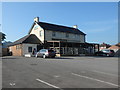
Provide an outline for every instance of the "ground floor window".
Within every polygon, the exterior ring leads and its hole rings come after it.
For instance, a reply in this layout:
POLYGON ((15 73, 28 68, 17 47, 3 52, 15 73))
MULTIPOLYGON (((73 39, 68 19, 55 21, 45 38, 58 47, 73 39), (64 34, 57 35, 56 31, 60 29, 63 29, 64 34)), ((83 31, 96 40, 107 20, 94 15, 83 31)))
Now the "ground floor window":
POLYGON ((32 47, 28 47, 28 52, 32 52, 32 47))
POLYGON ((16 45, 16 50, 19 49, 21 49, 21 45, 16 45))

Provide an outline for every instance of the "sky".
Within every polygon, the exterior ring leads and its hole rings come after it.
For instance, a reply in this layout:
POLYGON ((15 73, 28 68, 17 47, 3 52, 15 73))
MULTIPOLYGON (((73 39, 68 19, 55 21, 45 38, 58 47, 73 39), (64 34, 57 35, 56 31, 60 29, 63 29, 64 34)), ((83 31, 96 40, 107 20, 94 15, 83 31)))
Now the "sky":
POLYGON ((32 20, 36 17, 39 17, 40 21, 50 23, 71 27, 74 25, 78 25, 78 28, 87 35, 86 36, 86 42, 91 43, 102 43, 104 42, 112 45, 118 43, 118 3, 116 2, 2 2, 2 32, 6 34, 6 41, 13 41, 17 40, 26 35, 27 35, 34 21, 32 20))

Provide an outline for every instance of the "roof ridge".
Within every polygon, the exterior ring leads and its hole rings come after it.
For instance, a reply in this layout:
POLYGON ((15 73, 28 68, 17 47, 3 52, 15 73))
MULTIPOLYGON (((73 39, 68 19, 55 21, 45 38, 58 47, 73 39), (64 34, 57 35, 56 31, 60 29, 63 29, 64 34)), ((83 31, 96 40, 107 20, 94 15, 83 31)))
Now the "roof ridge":
POLYGON ((58 24, 49 23, 45 22, 40 22, 42 21, 38 22, 39 23, 51 24, 52 25, 58 26, 62 27, 60 26, 68 28, 80 30, 77 28, 75 28, 71 27, 58 24))
POLYGON ((72 33, 79 34, 87 35, 81 31, 77 28, 69 27, 67 26, 54 24, 43 22, 42 23, 41 21, 36 24, 40 25, 43 29, 48 30, 56 31, 65 32, 72 33))
POLYGON ((11 46, 16 44, 20 44, 24 42, 29 36, 33 35, 36 36, 33 34, 29 34, 15 41, 8 46, 11 46))

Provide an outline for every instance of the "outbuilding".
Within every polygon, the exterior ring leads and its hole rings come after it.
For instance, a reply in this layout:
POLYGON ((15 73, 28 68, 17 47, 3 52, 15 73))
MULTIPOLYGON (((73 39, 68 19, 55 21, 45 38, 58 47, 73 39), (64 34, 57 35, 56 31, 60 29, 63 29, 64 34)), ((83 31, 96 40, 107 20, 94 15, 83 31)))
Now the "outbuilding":
POLYGON ((33 50, 36 49, 37 51, 37 47, 40 46, 42 47, 43 46, 41 42, 36 36, 37 35, 32 34, 28 34, 30 35, 27 35, 20 39, 16 41, 11 44, 10 43, 9 50, 11 53, 12 51, 12 55, 15 56, 24 56, 28 54, 32 55, 33 50))

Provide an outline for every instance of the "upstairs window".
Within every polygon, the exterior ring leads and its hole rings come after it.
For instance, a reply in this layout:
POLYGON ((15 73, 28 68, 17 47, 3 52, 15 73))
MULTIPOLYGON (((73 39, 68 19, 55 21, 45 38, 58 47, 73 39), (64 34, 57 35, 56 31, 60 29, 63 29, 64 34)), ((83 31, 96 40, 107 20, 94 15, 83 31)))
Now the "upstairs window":
POLYGON ((52 32, 52 36, 55 37, 56 36, 56 32, 52 32))
POLYGON ((76 34, 74 34, 74 38, 78 39, 76 38, 80 37, 76 34))
POLYGON ((42 31, 40 31, 40 38, 42 35, 42 31))
POLYGON ((69 36, 69 34, 67 32, 66 35, 67 39, 69 36))

